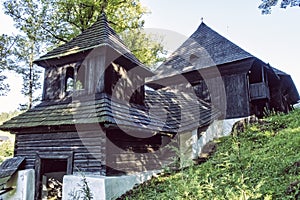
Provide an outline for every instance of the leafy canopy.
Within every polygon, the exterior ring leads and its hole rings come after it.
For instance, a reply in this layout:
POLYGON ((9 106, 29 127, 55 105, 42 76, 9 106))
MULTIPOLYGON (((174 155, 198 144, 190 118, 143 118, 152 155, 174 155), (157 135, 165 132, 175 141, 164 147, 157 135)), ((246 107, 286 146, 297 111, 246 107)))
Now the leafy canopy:
POLYGON ((139 0, 104 0, 100 1, 94 0, 56 0, 55 7, 56 12, 49 21, 58 23, 56 24, 51 31, 55 32, 56 38, 62 38, 62 40, 57 40, 57 42, 65 42, 76 36, 96 22, 102 11, 105 11, 109 22, 112 27, 117 33, 121 35, 125 43, 138 59, 139 59, 146 65, 151 66, 160 61, 163 61, 161 56, 165 53, 159 39, 157 42, 156 38, 143 32, 142 29, 144 25, 143 15, 147 14, 148 10, 142 6, 139 0))
MULTIPOLYGON (((0 36, 0 51, 1 55, 0 72, 5 69, 12 69, 23 76, 23 88, 22 93, 29 98, 28 108, 31 107, 36 97, 32 94, 40 88, 39 79, 41 71, 34 65, 33 60, 43 54, 62 44, 67 42, 95 23, 102 11, 106 11, 108 20, 113 29, 123 37, 125 43, 136 56, 142 62, 149 66, 151 66, 163 59, 164 52, 161 43, 154 40, 155 38, 142 32, 144 24, 142 16, 148 13, 148 10, 142 6, 139 0, 42 0, 3 0, 5 14, 10 16, 14 21, 19 34, 15 36, 0 36)), ((5 76, 0 75, 0 93, 8 90, 8 85, 4 84, 5 76)))
POLYGON ((3 34, 4 35, 0 35, 0 96, 5 95, 9 90, 9 86, 5 81, 6 77, 7 78, 4 74, 3 76, 3 71, 7 69, 8 68, 8 64, 10 61, 7 57, 11 52, 11 50, 13 43, 12 39, 8 36, 3 34))
MULTIPOLYGON (((259 6, 259 10, 260 8, 262 10, 262 14, 270 14, 271 12, 271 8, 277 5, 279 1, 277 0, 261 0, 262 2, 259 6)), ((300 5, 300 0, 282 0, 280 4, 280 7, 286 9, 288 6, 293 7, 299 7, 300 5)))

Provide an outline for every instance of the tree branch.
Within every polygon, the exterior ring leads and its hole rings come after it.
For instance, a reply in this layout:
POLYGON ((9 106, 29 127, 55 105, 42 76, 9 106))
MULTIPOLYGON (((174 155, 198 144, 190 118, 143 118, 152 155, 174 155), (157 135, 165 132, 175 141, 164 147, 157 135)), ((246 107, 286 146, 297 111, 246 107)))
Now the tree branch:
POLYGON ((60 37, 45 27, 43 26, 40 27, 47 32, 56 39, 63 42, 67 43, 68 41, 65 39, 60 37))

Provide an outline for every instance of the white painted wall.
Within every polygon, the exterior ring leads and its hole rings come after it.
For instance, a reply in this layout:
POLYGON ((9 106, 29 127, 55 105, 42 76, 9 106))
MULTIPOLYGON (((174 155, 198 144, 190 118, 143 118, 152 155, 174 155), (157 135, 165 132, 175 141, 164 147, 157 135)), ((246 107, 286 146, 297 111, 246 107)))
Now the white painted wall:
MULTIPOLYGON (((133 188, 135 185, 140 184, 150 179, 155 174, 159 173, 159 171, 152 171, 148 172, 145 172, 133 175, 119 176, 112 177, 98 176, 86 176, 86 180, 91 191, 93 196, 93 200, 110 200, 115 199, 133 188)), ((63 195, 62 200, 66 200, 73 199, 75 194, 80 200, 84 194, 80 192, 83 184, 82 180, 84 176, 78 175, 65 175, 63 181, 63 195)))
POLYGON ((27 170, 22 170, 18 171, 14 176, 13 175, 6 185, 6 187, 12 187, 15 188, 11 191, 3 195, 0 197, 4 200, 34 200, 35 186, 35 173, 33 169, 29 169, 27 170))
MULTIPOLYGON (((212 123, 204 133, 199 139, 196 143, 193 144, 193 153, 192 157, 195 158, 196 158, 200 155, 201 151, 202 148, 209 142, 217 138, 230 135, 233 126, 236 122, 241 120, 245 118, 233 118, 235 119, 216 120, 212 123)), ((194 135, 196 134, 195 132, 194 135)))

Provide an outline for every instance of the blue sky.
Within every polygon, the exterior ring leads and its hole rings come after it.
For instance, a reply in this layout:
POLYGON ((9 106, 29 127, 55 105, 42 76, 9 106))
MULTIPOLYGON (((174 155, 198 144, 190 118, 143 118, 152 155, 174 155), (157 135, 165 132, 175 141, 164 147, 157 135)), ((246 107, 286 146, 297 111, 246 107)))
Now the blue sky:
MULTIPOLYGON (((262 15, 258 7, 261 0, 228 0, 224 1, 192 0, 141 0, 142 4, 149 8, 152 13, 144 17, 146 28, 166 29, 188 37, 195 31, 200 24, 202 16, 207 25, 239 46, 253 55, 277 68, 290 74, 299 90, 300 90, 300 76, 296 73, 300 73, 298 69, 300 53, 300 27, 297 22, 300 18, 300 8, 292 8, 282 9, 278 7, 273 8, 272 15, 262 15)), ((0 97, 0 112, 16 109, 22 98, 20 94, 20 79, 14 75, 10 75, 9 81, 13 86, 12 91, 8 97, 0 97)), ((1 6, 0 17, 1 21, 0 26, 0 33, 6 33, 10 34, 14 32, 12 22, 9 18, 3 15, 1 6)), ((178 41, 173 42, 178 44, 178 41)))
POLYGON ((145 17, 145 28, 160 28, 172 30, 184 35, 189 36, 195 31, 200 24, 202 16, 207 25, 239 46, 253 55, 276 68, 283 70, 291 75, 298 89, 300 89, 300 79, 298 67, 299 63, 298 59, 300 52, 300 27, 297 20, 300 19, 300 8, 292 8, 282 9, 278 7, 272 8, 272 15, 262 15, 258 7, 261 1, 259 0, 231 0, 221 1, 187 0, 174 0, 170 1, 164 0, 142 0, 141 2, 153 12, 145 17))

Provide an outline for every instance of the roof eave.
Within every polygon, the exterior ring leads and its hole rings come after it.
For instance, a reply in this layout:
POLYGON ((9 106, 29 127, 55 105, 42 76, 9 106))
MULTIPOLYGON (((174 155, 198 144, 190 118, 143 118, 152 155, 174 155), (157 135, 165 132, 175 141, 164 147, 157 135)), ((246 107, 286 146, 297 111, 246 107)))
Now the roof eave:
MULTIPOLYGON (((156 75, 151 71, 143 64, 136 58, 134 59, 132 59, 127 55, 118 50, 108 43, 101 43, 103 44, 96 45, 86 48, 75 51, 71 51, 64 53, 51 56, 47 56, 47 54, 38 59, 34 61, 34 63, 40 66, 45 68, 50 67, 56 64, 52 64, 54 63, 58 63, 53 61, 55 60, 56 61, 60 60, 63 64, 62 60, 67 57, 73 55, 88 52, 96 48, 104 47, 108 47, 112 49, 137 66, 139 66, 145 76, 146 77, 150 77, 156 75)), ((134 56, 131 52, 126 52, 133 55, 134 56)))

